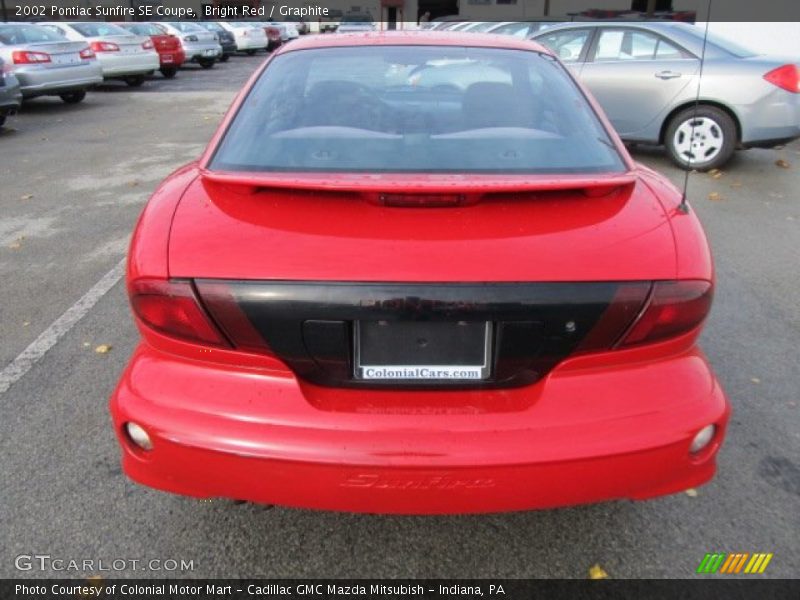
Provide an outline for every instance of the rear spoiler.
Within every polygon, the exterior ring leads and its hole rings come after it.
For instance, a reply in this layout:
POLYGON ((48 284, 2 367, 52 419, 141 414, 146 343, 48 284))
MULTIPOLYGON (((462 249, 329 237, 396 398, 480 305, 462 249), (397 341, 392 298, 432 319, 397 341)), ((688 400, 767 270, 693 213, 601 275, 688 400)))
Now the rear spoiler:
POLYGON ((578 193, 588 197, 606 196, 623 188, 631 188, 637 178, 633 172, 605 174, 487 175, 383 173, 372 174, 328 173, 277 173, 229 172, 200 169, 200 178, 209 190, 221 190, 247 195, 266 193, 271 191, 308 193, 357 194, 373 203, 394 205, 441 206, 474 204, 487 197, 499 195, 533 195, 555 193, 578 193))

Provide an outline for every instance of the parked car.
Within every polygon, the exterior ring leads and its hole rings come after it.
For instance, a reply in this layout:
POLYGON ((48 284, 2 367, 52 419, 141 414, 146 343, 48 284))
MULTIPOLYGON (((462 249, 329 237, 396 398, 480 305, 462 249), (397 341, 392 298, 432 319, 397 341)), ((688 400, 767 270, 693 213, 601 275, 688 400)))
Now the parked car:
POLYGON ((150 38, 132 34, 113 23, 101 22, 58 22, 41 22, 39 26, 46 28, 70 40, 87 44, 96 57, 104 79, 119 79, 125 81, 130 87, 138 87, 144 83, 146 75, 154 73, 160 66, 159 57, 150 38))
POLYGON ((0 127, 4 126, 7 117, 12 116, 16 113, 20 106, 22 99, 22 94, 20 89, 20 85, 14 74, 12 69, 0 57, 0 127))
POLYGON ((701 79, 700 59, 703 49, 704 29, 679 22, 624 23, 581 22, 547 29, 532 38, 552 48, 600 102, 620 136, 626 141, 664 145, 672 162, 686 169, 707 170, 722 167, 738 148, 773 147, 800 137, 800 74, 797 57, 783 59, 759 55, 719 36, 709 34, 701 79), (699 86, 699 106, 695 108, 699 86))
POLYGON ((192 22, 180 21, 162 22, 155 23, 166 32, 177 37, 184 51, 187 62, 195 62, 205 69, 213 68, 215 64, 221 57, 223 53, 222 48, 215 34, 192 22))
POLYGON ((237 50, 236 42, 233 34, 224 28, 218 23, 214 21, 198 21, 196 24, 218 36, 218 41, 222 48, 222 54, 220 58, 220 62, 227 62, 232 54, 234 54, 237 50))
POLYGON ((281 49, 257 71, 235 102, 203 156, 164 180, 139 218, 128 257, 127 288, 141 339, 111 398, 111 411, 126 474, 142 484, 177 493, 320 509, 389 513, 458 513, 521 510, 623 498, 644 499, 698 486, 712 478, 729 415, 728 401, 697 341, 711 304, 714 282, 711 255, 699 221, 667 178, 634 162, 598 107, 549 51, 524 39, 477 34, 399 33, 305 37, 281 49), (464 87, 465 64, 475 79, 464 87))
POLYGON ((267 51, 272 52, 282 45, 283 42, 281 32, 281 28, 277 27, 274 23, 265 23, 264 30, 268 40, 267 51))
POLYGON ((370 15, 358 13, 347 13, 342 18, 336 31, 338 33, 347 33, 368 32, 376 30, 376 25, 370 15))
POLYGON ((87 89, 103 81, 103 77, 94 53, 86 41, 69 41, 62 36, 45 28, 25 23, 0 23, 0 56, 3 60, 6 72, 10 71, 9 81, 18 81, 23 98, 30 98, 46 95, 58 95, 65 103, 79 103, 85 98, 87 89))
POLYGON ((294 23, 286 22, 273 21, 268 24, 279 29, 282 43, 287 43, 299 37, 299 33, 294 23))
POLYGON ((158 54, 160 65, 159 70, 165 78, 172 78, 177 74, 178 70, 187 59, 178 37, 165 32, 153 23, 137 22, 118 22, 116 24, 130 33, 141 36, 149 36, 158 54))
POLYGON ((269 43, 265 32, 261 23, 243 22, 217 21, 221 26, 233 34, 238 52, 244 52, 249 55, 253 55, 259 50, 265 50, 269 43))

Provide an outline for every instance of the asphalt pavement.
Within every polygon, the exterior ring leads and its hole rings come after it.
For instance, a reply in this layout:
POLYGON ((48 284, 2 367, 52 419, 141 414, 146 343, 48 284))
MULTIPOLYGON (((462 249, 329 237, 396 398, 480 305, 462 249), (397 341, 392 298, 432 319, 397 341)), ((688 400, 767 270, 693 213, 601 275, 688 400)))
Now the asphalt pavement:
MULTIPOLYGON (((701 342, 733 404, 734 412, 716 478, 693 495, 682 493, 646 502, 621 501, 564 509, 488 516, 392 517, 328 513, 183 498, 140 487, 124 478, 107 408, 108 398, 137 340, 122 284, 111 271, 120 263, 139 212, 157 183, 175 168, 199 155, 237 91, 264 57, 239 57, 208 71, 190 67, 168 82, 156 76, 137 91, 114 83, 90 94, 81 105, 66 105, 56 98, 30 101, 0 134, 0 371, 13 363, 24 368, 0 395, 0 577, 111 575, 96 568, 67 572, 16 569, 18 555, 46 554, 64 560, 147 561, 154 559, 192 562, 189 571, 142 571, 127 563, 120 576, 265 577, 586 577, 589 567, 598 563, 613 577, 691 577, 706 552, 774 552, 766 576, 797 577, 800 558, 800 373, 797 348, 800 337, 800 143, 778 150, 752 150, 739 154, 718 176, 692 174, 688 196, 706 228, 716 259, 718 283, 714 308, 701 342), (54 321, 66 325, 42 339, 54 321)), ((681 186, 684 176, 656 149, 635 150, 633 157, 663 172, 681 186)))

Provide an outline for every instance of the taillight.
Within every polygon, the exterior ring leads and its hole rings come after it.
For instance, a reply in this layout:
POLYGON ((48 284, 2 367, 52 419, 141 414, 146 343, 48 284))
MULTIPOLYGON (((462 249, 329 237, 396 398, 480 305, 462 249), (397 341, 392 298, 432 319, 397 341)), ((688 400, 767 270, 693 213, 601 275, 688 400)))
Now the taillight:
POLYGON ((43 52, 27 51, 12 51, 12 60, 14 64, 36 64, 49 63, 51 62, 51 58, 49 54, 43 52))
POLYGON ((763 76, 765 80, 783 89, 792 93, 800 93, 800 70, 796 64, 786 64, 767 73, 763 76))
POLYGON ((120 51, 120 47, 115 43, 98 41, 95 41, 90 44, 91 49, 95 52, 111 52, 120 51))
POLYGON ((196 296, 191 282, 183 280, 175 280, 140 279, 131 282, 129 290, 130 301, 135 315, 148 327, 162 334, 189 342, 228 347, 230 346, 205 313, 196 296))
POLYGON ((150 50, 154 49, 154 45, 152 41, 153 40, 147 40, 142 43, 142 48, 145 50, 150 50))
POLYGON ((96 56, 93 50, 89 47, 87 47, 80 51, 80 57, 83 59, 92 59, 96 58, 96 56))
POLYGON ((708 314, 712 303, 713 287, 710 282, 704 281, 689 280, 687 281, 660 281, 654 283, 652 292, 646 307, 621 341, 617 347, 624 348, 636 345, 655 342, 687 333, 701 324, 708 314))

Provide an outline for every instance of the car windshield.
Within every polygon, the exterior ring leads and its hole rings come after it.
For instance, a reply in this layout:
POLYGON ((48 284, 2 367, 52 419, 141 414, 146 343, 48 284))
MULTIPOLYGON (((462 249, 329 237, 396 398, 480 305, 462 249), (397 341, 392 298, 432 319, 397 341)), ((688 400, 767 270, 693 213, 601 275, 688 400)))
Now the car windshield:
POLYGON ((214 22, 210 21, 205 21, 200 23, 199 21, 198 26, 202 27, 207 30, 217 32, 225 29, 218 24, 214 22))
POLYGON ((204 32, 206 31, 197 24, 185 22, 169 22, 167 24, 174 28, 183 33, 204 32))
POLYGON ((129 31, 138 35, 146 36, 161 35, 165 33, 159 28, 153 24, 141 23, 129 23, 121 26, 129 31))
POLYGON ((19 45, 31 43, 48 42, 65 41, 63 36, 43 27, 31 25, 22 25, 0 24, 0 43, 7 45, 19 45))
POLYGON ((87 23, 71 23, 70 26, 80 34, 86 37, 100 37, 105 36, 132 35, 128 31, 116 25, 109 23, 97 22, 87 23))
POLYGON ((623 161, 589 104, 565 70, 554 58, 533 51, 447 46, 374 46, 366 47, 336 47, 289 52, 275 57, 251 90, 216 151, 211 169, 238 171, 300 171, 502 173, 608 172, 625 170, 623 161))

